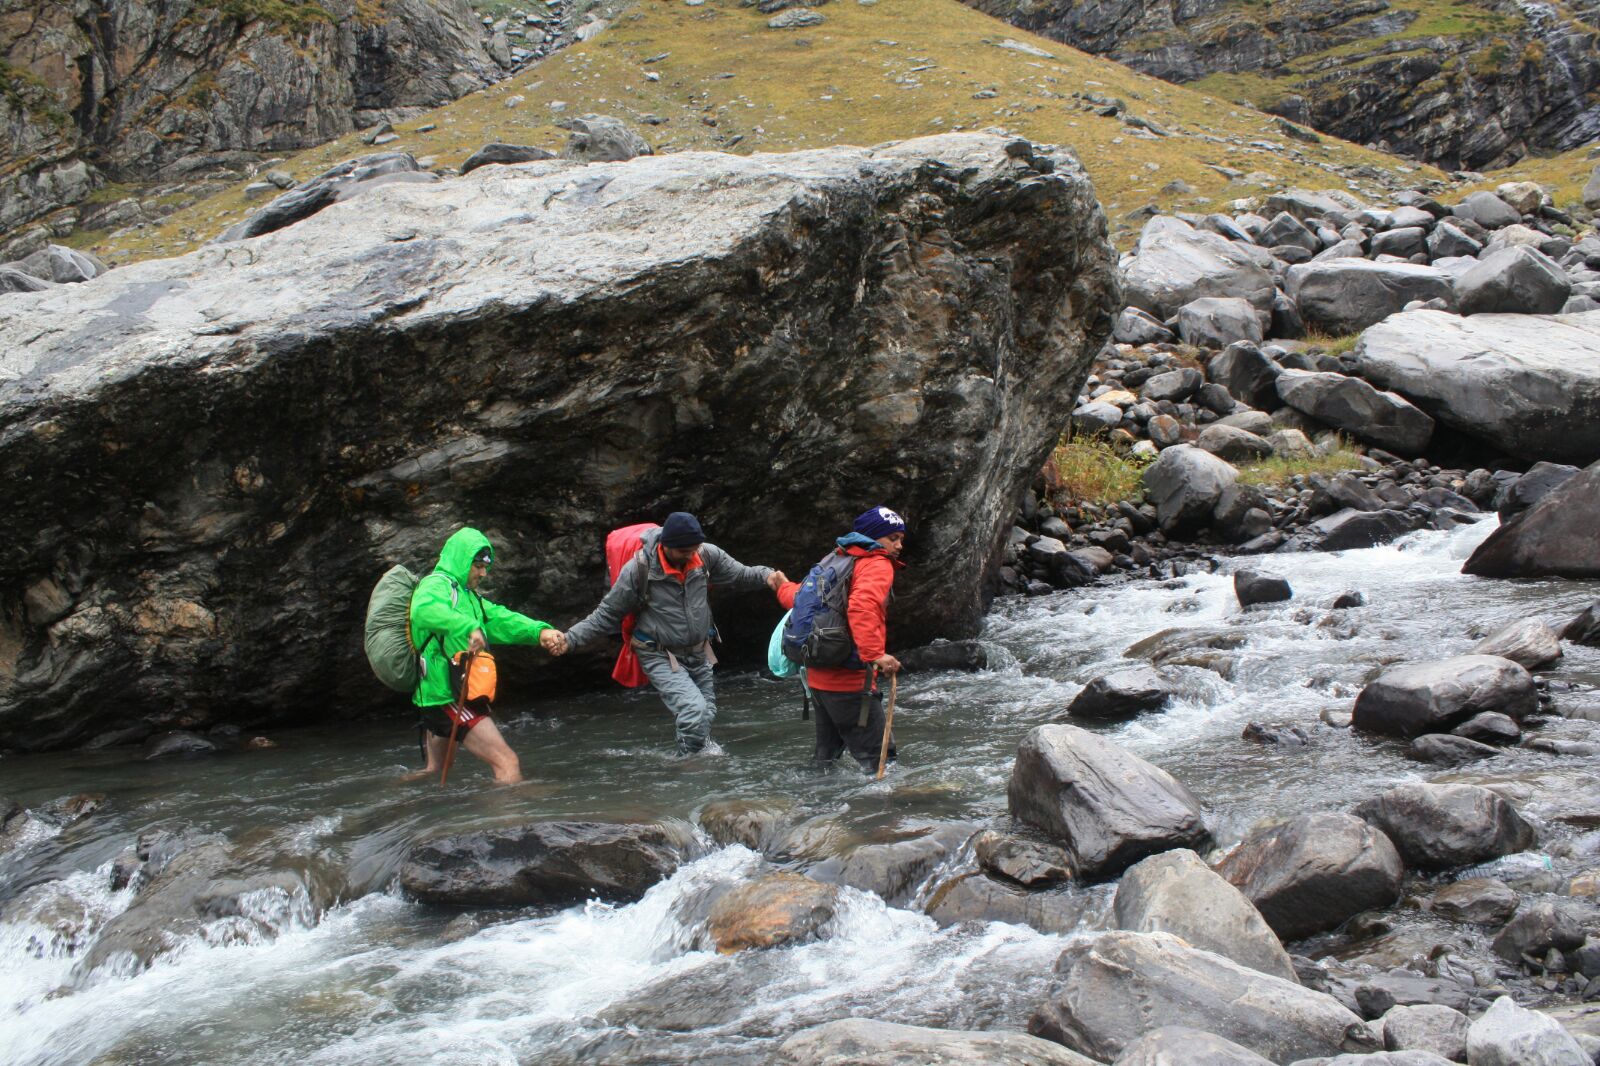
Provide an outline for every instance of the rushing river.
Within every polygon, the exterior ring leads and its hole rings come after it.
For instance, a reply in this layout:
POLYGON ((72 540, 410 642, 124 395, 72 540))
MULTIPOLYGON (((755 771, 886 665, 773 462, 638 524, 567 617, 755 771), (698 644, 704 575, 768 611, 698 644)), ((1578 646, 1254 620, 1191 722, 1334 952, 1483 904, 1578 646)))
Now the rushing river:
MULTIPOLYGON (((1596 582, 1493 582, 1459 576, 1459 564, 1488 531, 1488 523, 1366 551, 1270 558, 1297 591, 1291 603, 1239 613, 1227 573, 1121 584, 999 604, 983 635, 1015 661, 989 673, 908 677, 895 718, 903 764, 882 784, 841 766, 820 772, 807 765, 812 735, 792 685, 753 675, 723 676, 716 751, 684 762, 670 756, 671 724, 653 697, 610 691, 501 714, 530 782, 496 789, 480 763, 460 759, 449 789, 396 780, 418 757, 408 720, 277 733, 278 748, 148 764, 126 751, 7 758, 0 762, 0 790, 35 811, 83 790, 105 795, 97 813, 59 829, 42 816, 0 867, 0 906, 29 890, 73 897, 89 924, 73 943, 26 919, 0 925, 0 1063, 81 1063, 376 1063, 763 1062, 786 1033, 851 1014, 953 1028, 1024 1028, 1064 939, 1006 923, 937 926, 931 918, 850 889, 828 938, 804 946, 725 957, 698 948, 692 902, 714 883, 748 878, 765 860, 742 847, 712 848, 634 905, 475 913, 473 922, 404 900, 392 883, 408 841, 427 828, 539 817, 693 819, 704 803, 721 799, 790 800, 817 856, 938 823, 1003 817, 1011 755, 1025 730, 1058 717, 1084 680, 1136 642, 1167 628, 1237 628, 1230 675, 1177 666, 1185 694, 1168 712, 1108 728, 1114 739, 1179 776, 1206 803, 1209 823, 1224 846, 1262 818, 1348 806, 1390 783, 1438 774, 1404 759, 1402 745, 1314 728, 1323 710, 1344 711, 1377 665, 1464 652, 1486 631, 1526 615, 1564 621, 1600 594, 1596 582), (181 827, 332 872, 341 899, 321 914, 303 895, 263 889, 139 973, 78 971, 96 929, 128 906, 134 894, 110 889, 112 860, 150 826, 181 827), (1239 737, 1249 721, 1298 724, 1314 732, 1306 747, 1257 746, 1239 737), (1334 614, 1316 606, 1348 587, 1364 591, 1367 605, 1334 614)), ((1516 749, 1466 774, 1515 779, 1545 839, 1526 863, 1596 860, 1595 827, 1570 816, 1572 775, 1593 773, 1578 759, 1516 749)), ((1569 647, 1556 679, 1600 687, 1600 650, 1569 647)), ((1103 921, 1109 888, 1090 888, 1086 928, 1103 921)), ((1585 735, 1592 723, 1551 719, 1545 735, 1585 735)))

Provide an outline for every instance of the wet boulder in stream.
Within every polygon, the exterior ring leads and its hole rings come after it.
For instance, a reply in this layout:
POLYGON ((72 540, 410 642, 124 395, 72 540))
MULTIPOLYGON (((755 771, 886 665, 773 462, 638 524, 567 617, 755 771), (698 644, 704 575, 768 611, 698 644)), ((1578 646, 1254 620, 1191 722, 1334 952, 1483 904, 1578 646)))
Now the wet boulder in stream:
POLYGON ((1353 809, 1356 815, 1381 830, 1393 843, 1408 867, 1421 870, 1440 870, 1469 865, 1531 848, 1537 839, 1534 829, 1504 798, 1486 788, 1462 784, 1407 783, 1365 801, 1353 809))
POLYGON ((1087 878, 1114 876, 1141 858, 1177 847, 1201 848, 1211 841, 1198 800, 1170 774, 1094 733, 1068 725, 1045 725, 1032 729, 1020 743, 1008 786, 1009 808, 1015 817, 1041 830, 1066 848, 1078 875, 1087 878))
POLYGON ((1473 654, 1498 656, 1513 661, 1531 671, 1551 665, 1561 658, 1560 638, 1548 625, 1536 619, 1524 619, 1503 628, 1481 641, 1473 650, 1473 654))
POLYGON ((779 1046, 777 1063, 783 1066, 991 1066, 1002 1062, 1008 1066, 1095 1066, 1094 1061, 1046 1040, 1020 1033, 934 1029, 859 1018, 846 1018, 805 1029, 790 1036, 779 1046))
POLYGON ((802 942, 818 938, 835 915, 839 892, 837 887, 798 874, 780 871, 740 885, 720 897, 711 908, 707 924, 708 932, 718 952, 725 954, 802 942))
POLYGON ((1232 1041, 1278 1064, 1303 1058, 1379 1050, 1381 1042, 1377 1032, 1330 996, 1240 965, 1217 954, 1192 948, 1176 937, 1159 933, 1109 932, 1071 942, 1059 958, 1046 999, 1029 1021, 1029 1031, 1102 1061, 1112 1062, 1145 1033, 1171 1024, 1199 1029, 1232 1041))
POLYGON ((1291 981, 1298 981, 1286 950, 1253 904, 1239 890, 1204 864, 1196 853, 1187 849, 1177 849, 1141 860, 1125 872, 1118 885, 1112 908, 1119 928, 1136 932, 1166 932, 1180 937, 1191 946, 1220 954, 1242 965, 1291 981))
POLYGON ((1101 720, 1113 720, 1132 717, 1142 713, 1160 710, 1176 693, 1175 687, 1154 667, 1143 663, 1124 666, 1092 678, 1074 698, 1068 708, 1068 714, 1074 717, 1101 720))
POLYGON ((1259 604, 1285 601, 1292 597, 1292 589, 1287 579, 1275 574, 1249 569, 1242 569, 1235 572, 1233 582, 1235 595, 1241 607, 1247 608, 1259 604))
MULTIPOLYGON (((1041 467, 1121 303, 1103 212, 1070 152, 1013 157, 1008 136, 952 134, 891 144, 745 156, 685 151, 614 163, 536 162, 425 184, 391 183, 263 236, 121 267, 87 284, 7 296, 0 322, 0 456, 10 505, 0 515, 0 647, 8 649, 0 703, 0 745, 31 750, 72 746, 141 718, 169 729, 190 713, 257 726, 318 720, 331 699, 347 714, 392 711, 394 697, 372 682, 354 633, 374 578, 396 562, 424 571, 466 515, 498 545, 494 599, 562 619, 582 616, 604 586, 603 537, 625 517, 691 509, 719 544, 748 563, 811 558, 865 498, 887 498, 915 521, 917 545, 940 565, 897 588, 897 638, 909 645, 976 632, 1015 501, 1041 467), (52 573, 72 589, 64 618, 29 621, 15 599, 52 573)), ((501 664, 501 700, 530 696, 554 672, 596 668, 509 647, 501 664)), ((764 650, 771 600, 748 592, 717 606, 723 633, 763 635, 726 657, 753 663, 764 650)))
POLYGON ((400 869, 400 885, 407 894, 425 903, 464 906, 570 905, 592 898, 629 902, 669 875, 687 858, 692 841, 688 833, 678 827, 648 823, 545 821, 522 825, 429 837, 413 845, 400 869))
POLYGON ((1393 843, 1382 833, 1353 815, 1324 812, 1304 815, 1251 834, 1216 865, 1217 872, 1242 891, 1278 936, 1287 942, 1332 929, 1363 910, 1387 906, 1399 899, 1404 867, 1393 843))
POLYGON ((1497 656, 1470 655, 1432 662, 1410 663, 1388 668, 1366 686, 1357 697, 1351 725, 1360 730, 1407 738, 1429 733, 1442 733, 1484 711, 1497 711, 1519 720, 1537 709, 1537 692, 1531 675, 1520 665, 1497 656))
POLYGON ((1600 525, 1600 461, 1596 461, 1527 510, 1504 523, 1485 539, 1462 566, 1462 573, 1488 577, 1559 576, 1577 578, 1600 577, 1600 539, 1594 532, 1600 525))

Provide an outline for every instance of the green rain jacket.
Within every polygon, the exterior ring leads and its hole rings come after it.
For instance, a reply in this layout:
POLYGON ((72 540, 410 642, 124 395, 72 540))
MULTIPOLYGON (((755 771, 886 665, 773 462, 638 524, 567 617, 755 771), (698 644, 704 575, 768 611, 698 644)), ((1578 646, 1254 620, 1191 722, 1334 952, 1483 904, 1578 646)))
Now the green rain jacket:
POLYGON ((425 707, 449 704, 456 698, 450 687, 448 658, 467 648, 473 630, 482 629, 489 644, 535 644, 548 625, 484 599, 466 586, 473 558, 490 543, 485 534, 468 526, 455 532, 444 545, 435 569, 418 583, 410 605, 411 638, 422 653, 423 673, 413 694, 413 705, 425 707))

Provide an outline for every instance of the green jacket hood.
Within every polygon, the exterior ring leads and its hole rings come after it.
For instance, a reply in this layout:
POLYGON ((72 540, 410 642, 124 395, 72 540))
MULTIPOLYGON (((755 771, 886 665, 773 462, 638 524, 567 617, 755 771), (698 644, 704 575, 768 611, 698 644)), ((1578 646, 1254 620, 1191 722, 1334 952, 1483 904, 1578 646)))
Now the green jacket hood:
POLYGON ((466 584, 473 559, 483 549, 492 547, 487 537, 475 528, 463 527, 449 537, 442 548, 435 571, 446 575, 459 584, 466 584))

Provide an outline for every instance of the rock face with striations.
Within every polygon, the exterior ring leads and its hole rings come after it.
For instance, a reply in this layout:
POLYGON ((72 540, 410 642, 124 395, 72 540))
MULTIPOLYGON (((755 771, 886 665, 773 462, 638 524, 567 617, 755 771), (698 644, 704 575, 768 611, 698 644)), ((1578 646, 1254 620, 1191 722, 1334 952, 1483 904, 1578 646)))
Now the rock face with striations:
POLYGON ((6 37, 0 59, 25 74, 18 93, 0 93, 0 126, 14 135, 0 151, 0 235, 62 206, 80 202, 105 181, 165 179, 239 166, 264 154, 322 143, 377 121, 393 109, 434 107, 493 83, 503 72, 486 51, 476 16, 465 0, 317 0, 294 4, 221 4, 204 0, 104 0, 95 4, 40 4, 37 15, 16 37, 6 37))
MULTIPOLYGON (((554 161, 485 169, 437 185, 389 185, 267 236, 123 268, 79 285, 9 296, 0 331, 0 454, 10 503, 0 521, 0 746, 65 747, 139 718, 170 727, 179 713, 258 724, 318 717, 331 699, 349 713, 391 705, 368 675, 354 638, 371 584, 392 562, 427 569, 447 534, 469 520, 498 543, 494 598, 560 620, 585 614, 605 589, 602 539, 617 524, 692 510, 716 542, 750 563, 810 561, 868 500, 886 500, 909 516, 917 549, 940 561, 936 580, 906 580, 896 637, 910 646, 975 628, 984 605, 984 577, 1001 561, 1011 504, 1045 459, 1120 303, 1104 217, 1077 163, 991 135, 958 134, 888 145, 749 157, 690 152, 596 165, 554 161), (57 604, 31 617, 23 601, 57 604), (27 597, 45 583, 62 595, 27 597)), ((770 629, 771 603, 754 596, 718 607, 725 633, 770 629)), ((503 701, 545 661, 507 648, 503 701)))

